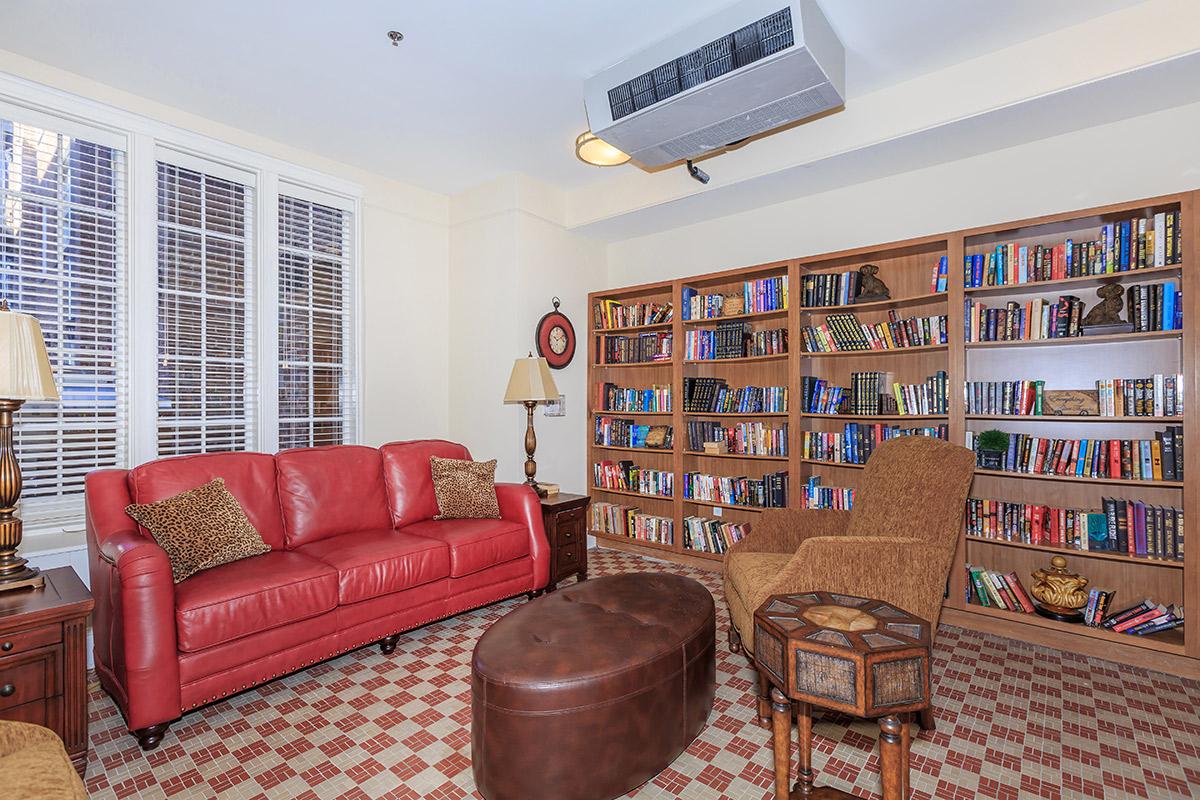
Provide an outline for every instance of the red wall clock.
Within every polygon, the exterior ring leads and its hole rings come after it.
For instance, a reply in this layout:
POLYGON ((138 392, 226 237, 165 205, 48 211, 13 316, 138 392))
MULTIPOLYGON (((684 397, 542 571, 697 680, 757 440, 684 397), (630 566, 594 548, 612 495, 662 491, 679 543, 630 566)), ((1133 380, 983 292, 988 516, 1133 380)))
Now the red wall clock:
POLYGON ((567 366, 573 359, 576 347, 576 338, 574 329, 568 318, 559 311, 560 302, 558 297, 552 299, 554 310, 541 318, 537 325, 535 333, 537 349, 540 356, 546 359, 549 366, 554 369, 561 369, 567 366))

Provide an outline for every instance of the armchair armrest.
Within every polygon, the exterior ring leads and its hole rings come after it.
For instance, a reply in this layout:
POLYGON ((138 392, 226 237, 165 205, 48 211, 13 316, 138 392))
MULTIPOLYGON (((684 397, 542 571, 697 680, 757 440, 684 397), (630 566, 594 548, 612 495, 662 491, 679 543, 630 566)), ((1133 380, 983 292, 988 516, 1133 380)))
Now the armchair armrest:
POLYGON ((845 533, 851 516, 849 511, 822 509, 778 509, 761 513, 759 521, 753 523, 749 534, 730 548, 730 552, 793 553, 809 538, 836 536, 845 533))
POLYGON ((795 555, 773 581, 768 594, 791 593, 816 590, 868 597, 890 603, 929 621, 935 630, 940 613, 949 563, 945 549, 923 540, 905 537, 839 536, 807 538, 800 546, 795 555))
POLYGON ((96 601, 93 624, 96 667, 116 685, 129 727, 136 730, 172 720, 181 715, 180 685, 175 614, 175 590, 170 563, 165 552, 150 538, 140 533, 123 509, 130 501, 123 471, 98 471, 87 476, 85 502, 87 541, 90 552, 92 591, 96 601))
POLYGON ((505 520, 516 522, 526 527, 530 536, 530 553, 533 563, 533 583, 530 589, 537 590, 545 587, 549 580, 550 562, 550 547, 544 531, 541 503, 537 495, 526 483, 497 483, 495 488, 501 516, 505 520))

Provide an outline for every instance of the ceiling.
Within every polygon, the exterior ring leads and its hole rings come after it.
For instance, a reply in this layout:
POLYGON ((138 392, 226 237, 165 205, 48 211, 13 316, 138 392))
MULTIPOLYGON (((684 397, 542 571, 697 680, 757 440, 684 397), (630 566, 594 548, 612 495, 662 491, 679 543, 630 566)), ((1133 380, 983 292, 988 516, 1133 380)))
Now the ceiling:
MULTIPOLYGON (((437 192, 454 193, 504 174, 518 172, 570 189, 615 173, 585 166, 574 159, 573 139, 585 126, 581 83, 587 77, 670 32, 731 4, 728 0, 608 0, 598 4, 540 0, 414 2, 283 0, 207 0, 198 3, 149 0, 3 0, 0 4, 0 48, 190 112, 437 192), (406 35, 400 47, 391 47, 385 32, 394 27, 406 35)), ((822 5, 847 48, 847 103, 862 94, 1136 3, 1140 0, 1075 0, 1071 2, 968 0, 823 0, 822 5)))

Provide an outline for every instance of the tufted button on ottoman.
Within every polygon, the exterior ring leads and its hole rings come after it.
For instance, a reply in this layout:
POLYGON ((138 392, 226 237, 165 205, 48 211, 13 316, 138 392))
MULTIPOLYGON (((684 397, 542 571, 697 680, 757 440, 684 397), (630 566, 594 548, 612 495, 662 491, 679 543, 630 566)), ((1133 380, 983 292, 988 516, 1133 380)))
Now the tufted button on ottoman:
POLYGON ((692 578, 660 573, 638 573, 591 579, 524 605, 493 624, 478 641, 472 660, 472 765, 478 791, 488 800, 606 800, 621 796, 657 775, 682 753, 703 728, 713 705, 715 686, 715 610, 711 593, 692 578))

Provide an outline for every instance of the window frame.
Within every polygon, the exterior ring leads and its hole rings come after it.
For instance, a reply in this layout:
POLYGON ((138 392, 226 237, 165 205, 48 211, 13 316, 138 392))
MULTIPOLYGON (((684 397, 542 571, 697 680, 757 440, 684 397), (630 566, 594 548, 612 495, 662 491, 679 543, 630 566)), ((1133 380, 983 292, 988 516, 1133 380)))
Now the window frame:
MULTIPOLYGON (((363 428, 363 233, 362 185, 341 177, 8 74, 0 73, 0 116, 121 149, 125 154, 125 295, 126 329, 127 429, 121 433, 127 468, 157 459, 157 296, 158 264, 157 163, 160 159, 193 169, 199 166, 210 174, 253 175, 255 190, 251 251, 257 267, 254 278, 257 391, 255 410, 256 450, 270 453, 278 450, 278 207, 280 194, 313 199, 349 210, 351 230, 351 375, 355 404, 347 440, 354 443, 362 442, 363 428)), ((24 514, 26 546, 39 535, 83 533, 82 502, 79 514, 41 518, 24 514)))

